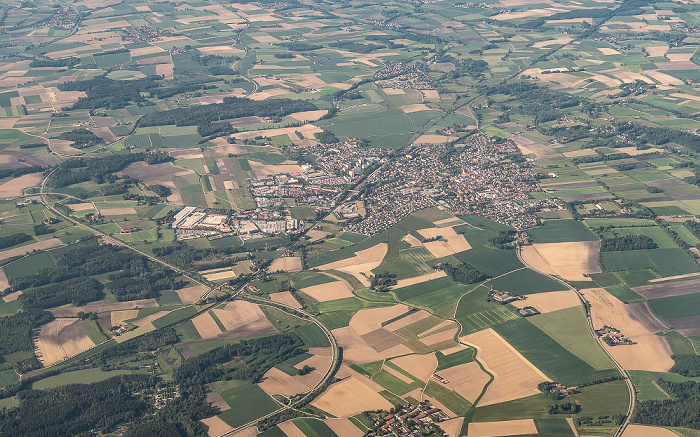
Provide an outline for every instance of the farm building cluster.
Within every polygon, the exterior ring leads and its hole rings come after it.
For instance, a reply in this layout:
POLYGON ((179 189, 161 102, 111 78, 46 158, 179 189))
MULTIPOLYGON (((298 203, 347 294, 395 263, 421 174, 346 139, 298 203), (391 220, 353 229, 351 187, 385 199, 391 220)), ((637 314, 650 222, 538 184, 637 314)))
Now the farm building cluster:
POLYGON ((227 235, 239 235, 243 240, 258 238, 269 235, 293 233, 300 231, 303 227, 303 222, 296 219, 288 218, 252 219, 243 219, 229 214, 213 213, 201 208, 193 207, 185 207, 174 216, 172 226, 176 232, 176 237, 181 240, 206 237, 211 238, 217 238, 227 235))
POLYGON ((433 406, 427 402, 423 402, 416 406, 410 403, 407 403, 398 408, 396 412, 376 411, 364 413, 373 421, 374 428, 365 435, 369 436, 394 434, 401 437, 408 436, 421 436, 440 431, 437 423, 447 419, 447 415, 440 409, 433 406))
POLYGON ((616 328, 605 325, 604 327, 595 331, 598 336, 606 343, 611 346, 624 345, 631 345, 636 343, 622 334, 622 332, 616 328))

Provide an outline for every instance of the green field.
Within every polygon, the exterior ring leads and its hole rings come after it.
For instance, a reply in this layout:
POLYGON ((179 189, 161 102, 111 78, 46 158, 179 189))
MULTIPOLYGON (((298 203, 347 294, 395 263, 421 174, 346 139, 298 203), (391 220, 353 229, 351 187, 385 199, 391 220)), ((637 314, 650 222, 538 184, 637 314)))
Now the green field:
POLYGON ((226 385, 230 387, 220 392, 221 395, 228 404, 236 407, 220 413, 219 417, 233 427, 236 427, 275 411, 280 406, 261 389, 257 385, 241 381, 229 381, 226 385))
POLYGON ((649 301, 651 307, 658 316, 663 319, 686 317, 700 316, 700 293, 686 295, 669 297, 649 301))
POLYGON ((425 392, 427 395, 435 398, 439 402, 458 415, 465 415, 472 405, 465 399, 457 393, 445 387, 441 384, 434 381, 429 381, 426 387, 425 392))
POLYGON ((495 330, 527 359, 553 380, 569 386, 601 378, 605 376, 616 375, 618 371, 608 370, 599 371, 585 361, 570 352, 540 329, 526 319, 518 319, 494 326, 495 330))
POLYGON ((474 361, 476 356, 476 352, 473 348, 468 348, 448 355, 444 355, 441 351, 436 352, 436 356, 438 360, 438 365, 436 371, 444 370, 445 369, 474 361))
POLYGON ((681 249, 652 249, 650 250, 638 250, 611 252, 603 252, 600 256, 600 262, 604 271, 619 271, 643 269, 651 269, 663 277, 694 273, 700 271, 700 267, 681 249))
POLYGON ((604 289, 614 296, 619 300, 624 303, 629 303, 642 301, 645 299, 640 296, 625 285, 621 284, 607 287, 604 289))
POLYGON ((542 226, 527 231, 534 243, 553 243, 583 241, 594 241, 598 239, 583 223, 575 220, 549 220, 543 222, 542 226))
POLYGON ((294 425, 300 430, 308 437, 335 437, 338 435, 332 431, 324 422, 316 419, 306 418, 302 418, 293 420, 294 425))
POLYGON ((42 379, 32 384, 32 389, 45 389, 57 387, 62 385, 79 383, 82 384, 87 384, 102 381, 115 376, 128 374, 133 372, 126 370, 119 370, 103 371, 99 369, 86 369, 76 371, 68 372, 42 379))
POLYGON ((610 369, 615 367, 612 362, 601 348, 590 332, 583 306, 578 306, 549 313, 529 317, 527 320, 537 327, 574 355, 585 361, 597 370, 610 369))
POLYGON ((637 393, 639 401, 650 400, 660 400, 671 399, 671 396, 661 389, 656 382, 659 379, 674 382, 700 381, 700 378, 689 378, 671 373, 653 372, 634 370, 629 371, 637 393))
POLYGON ((518 270, 501 277, 489 281, 487 285, 497 290, 511 292, 509 293, 520 295, 555 291, 566 290, 566 286, 557 281, 532 270, 529 268, 518 270))
POLYGON ((294 331, 304 342, 307 346, 312 347, 326 347, 330 346, 329 340, 321 329, 315 324, 308 324, 298 328, 294 331))

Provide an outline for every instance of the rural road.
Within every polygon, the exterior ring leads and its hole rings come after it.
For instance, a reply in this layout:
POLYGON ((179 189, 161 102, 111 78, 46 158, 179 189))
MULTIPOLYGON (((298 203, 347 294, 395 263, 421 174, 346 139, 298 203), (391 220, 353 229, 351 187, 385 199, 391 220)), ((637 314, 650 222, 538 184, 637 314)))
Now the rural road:
POLYGON ((587 318, 587 323, 591 334, 601 348, 614 364, 621 375, 627 386, 630 397, 630 401, 624 422, 620 426, 613 437, 621 437, 630 423, 633 414, 637 399, 637 394, 629 374, 615 358, 610 353, 604 346, 603 342, 595 332, 591 316, 590 305, 583 294, 577 289, 558 277, 538 270, 526 263, 522 256, 520 246, 516 249, 518 259, 525 265, 543 275, 555 280, 564 285, 569 289, 575 292, 584 306, 587 318))

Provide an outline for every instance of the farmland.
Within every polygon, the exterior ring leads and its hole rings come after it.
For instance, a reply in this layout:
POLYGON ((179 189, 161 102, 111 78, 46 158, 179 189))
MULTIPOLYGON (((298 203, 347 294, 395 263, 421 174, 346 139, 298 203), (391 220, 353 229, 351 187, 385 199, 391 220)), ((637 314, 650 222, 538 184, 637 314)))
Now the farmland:
POLYGON ((313 0, 226 2, 113 0, 62 2, 6 0, 0 12, 0 434, 254 436, 402 435, 419 421, 388 413, 394 406, 425 402, 419 433, 431 434, 429 422, 441 420, 449 435, 592 435, 609 437, 697 426, 698 414, 684 395, 694 393, 700 344, 700 7, 693 2, 593 1, 539 3, 514 0, 484 2, 313 0))

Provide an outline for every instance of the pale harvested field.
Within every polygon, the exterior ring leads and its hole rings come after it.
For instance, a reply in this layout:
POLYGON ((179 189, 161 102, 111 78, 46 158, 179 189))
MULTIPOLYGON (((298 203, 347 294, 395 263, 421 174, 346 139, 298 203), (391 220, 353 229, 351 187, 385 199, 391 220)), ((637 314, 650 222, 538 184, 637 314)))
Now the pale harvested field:
POLYGON ((665 45, 661 46, 644 46, 644 48, 651 58, 652 57, 663 57, 669 49, 668 45, 665 45))
POLYGON ((259 435, 257 427, 250 427, 236 432, 230 435, 232 437, 255 437, 259 435))
POLYGON ((339 328, 332 331, 339 345, 343 347, 343 361, 348 364, 360 364, 378 361, 384 359, 414 353, 411 349, 402 344, 380 351, 378 351, 367 343, 367 341, 355 331, 351 326, 339 328))
POLYGON ((348 325, 355 330, 360 336, 376 330, 382 328, 382 323, 386 321, 394 318, 408 311, 408 307, 403 304, 397 304, 392 306, 379 308, 359 310, 351 319, 348 325))
POLYGON ((226 268, 227 269, 220 270, 210 273, 202 272, 202 276, 206 279, 210 281, 216 281, 228 279, 233 278, 237 276, 233 270, 226 268))
POLYGON ((259 163, 259 162, 250 160, 249 163, 253 172, 255 173, 257 177, 265 177, 270 175, 279 174, 292 174, 292 175, 305 173, 304 171, 299 165, 295 164, 280 164, 276 165, 266 164, 259 163))
POLYGON ((602 272, 598 263, 600 243, 596 241, 586 242, 544 243, 531 244, 531 250, 526 245, 521 253, 524 261, 535 269, 547 273, 553 272, 564 279, 575 281, 587 281, 591 279, 583 275, 602 272))
POLYGON ((138 315, 139 310, 134 309, 130 310, 112 311, 110 314, 110 319, 111 327, 118 326, 122 325, 125 320, 130 320, 135 319, 138 315))
POLYGON ((511 304, 517 308, 522 308, 526 306, 532 306, 542 313, 547 313, 577 306, 582 304, 576 293, 572 290, 562 290, 564 291, 559 291, 539 293, 528 295, 526 300, 517 300, 511 304))
POLYGON ((211 437, 218 437, 229 432, 233 430, 233 428, 217 416, 216 416, 200 420, 204 425, 208 427, 208 435, 211 437))
POLYGON ((540 49, 540 48, 544 48, 553 45, 564 45, 569 43, 572 39, 573 38, 567 37, 559 37, 554 39, 543 41, 539 41, 533 44, 532 47, 540 49))
POLYGON ((484 386, 490 379, 489 375, 482 371, 477 362, 470 362, 436 372, 442 377, 450 382, 444 385, 453 390, 473 404, 478 397, 484 386))
POLYGON ((132 322, 135 325, 139 327, 147 325, 156 320, 164 316, 170 312, 171 311, 159 311, 157 312, 149 315, 132 322))
POLYGON ((630 424, 623 433, 623 437, 676 437, 679 435, 672 431, 665 428, 660 427, 648 426, 642 425, 630 424))
POLYGON ((533 419, 522 419, 520 420, 515 420, 495 422, 480 422, 482 423, 473 422, 468 425, 468 437, 484 437, 507 436, 531 434, 538 434, 538 431, 533 419))
POLYGON ((207 312, 197 316, 192 319, 192 323, 193 323, 199 334, 202 339, 214 338, 218 336, 222 332, 218 325, 209 312, 207 312))
POLYGON ((477 349, 479 358, 486 369, 494 375, 494 380, 489 386, 479 405, 489 405, 527 397, 538 393, 537 384, 550 379, 531 363, 494 331, 490 328, 461 338, 463 342, 477 349))
POLYGON ((10 293, 3 296, 2 298, 4 302, 12 302, 18 299, 18 297, 23 293, 20 291, 17 291, 10 293))
POLYGON ((306 233, 306 234, 309 238, 309 242, 314 242, 320 240, 329 235, 331 234, 329 233, 324 231, 316 230, 311 230, 306 233))
POLYGON ((399 319, 384 326, 384 328, 391 331, 395 331, 402 328, 424 319, 430 316, 430 313, 424 310, 420 310, 399 319))
POLYGON ((289 291, 273 293, 272 292, 269 296, 272 301, 281 303, 289 306, 295 308, 301 308, 301 305, 294 297, 289 291))
POLYGON ((424 335, 419 335, 419 340, 427 346, 433 346, 443 342, 452 341, 452 343, 455 343, 454 338, 460 328, 453 322, 449 321, 447 321, 454 326, 450 327, 446 327, 432 334, 424 335))
POLYGON ((394 88, 382 88, 382 90, 387 96, 396 95, 404 95, 405 93, 406 92, 402 89, 394 88))
POLYGON ((89 210, 94 208, 94 204, 90 203, 77 203, 75 204, 71 204, 65 205, 72 211, 80 211, 89 210))
POLYGON ((300 289, 300 291, 318 301, 323 302, 345 298, 353 297, 352 289, 345 281, 335 281, 333 282, 325 283, 300 289))
POLYGON ((443 257, 445 252, 449 251, 448 255, 472 249, 470 245, 462 234, 457 234, 452 227, 445 227, 439 228, 434 228, 418 229, 418 233, 425 238, 434 238, 439 236, 443 237, 446 241, 437 241, 426 243, 423 245, 437 258, 443 257))
POLYGON ((261 381, 258 385, 268 394, 280 394, 286 396, 292 396, 301 393, 306 393, 310 388, 302 382, 297 376, 291 376, 274 367, 266 372, 261 381))
POLYGON ((203 285, 197 285, 199 286, 194 286, 176 290, 181 302, 186 305, 195 303, 199 301, 200 297, 208 290, 208 287, 203 285))
POLYGON ((396 370, 384 364, 382 367, 382 369, 390 374, 396 378, 407 384, 411 384, 413 381, 411 378, 396 370))
POLYGON ((341 418, 337 419, 326 419, 324 422, 329 428, 339 436, 346 437, 360 437, 364 436, 364 432, 355 426, 349 419, 345 418, 341 418))
POLYGON ((81 320, 74 318, 68 318, 66 319, 57 319, 42 326, 39 330, 38 336, 35 341, 35 348, 37 352, 37 357, 44 366, 48 366, 84 351, 94 346, 94 343, 89 339, 81 320))
POLYGON ((119 215, 135 215, 138 213, 137 212, 134 208, 130 207, 125 207, 121 208, 117 208, 101 209, 100 212, 101 214, 106 216, 119 215))
POLYGON ((323 394, 310 403, 311 405, 337 417, 347 417, 362 413, 363 411, 380 409, 384 410, 388 410, 393 407, 389 401, 384 398, 375 391, 355 378, 351 377, 331 385, 323 394))
POLYGON ((683 81, 670 75, 661 72, 657 70, 648 70, 643 72, 645 75, 659 82, 663 85, 683 85, 684 83, 683 81))
POLYGON ((620 52, 614 49, 610 48, 598 48, 598 52, 599 51, 604 55, 619 55, 620 53, 620 52))
POLYGON ((422 104, 410 104, 406 105, 400 106, 400 108, 403 112, 408 113, 418 112, 423 111, 428 111, 432 109, 427 106, 428 105, 422 104))
POLYGON ((415 277, 404 279, 398 280, 396 286, 395 284, 392 288, 396 289, 425 282, 446 276, 446 273, 442 270, 415 277))
POLYGON ((419 137, 412 143, 417 144, 440 144, 456 140, 459 137, 434 134, 424 134, 419 137))
POLYGON ((438 364, 438 361, 434 353, 420 355, 414 354, 395 358, 391 360, 391 362, 418 379, 425 382, 431 377, 438 364))
POLYGON ((280 271, 287 272, 296 272, 302 270, 302 266, 301 257, 281 257, 274 260, 270 266, 269 269, 270 272, 280 271))
POLYGON ((0 185, 0 198, 8 198, 18 196, 23 194, 23 190, 37 185, 41 182, 42 176, 41 172, 27 174, 16 178, 15 178, 0 185))
POLYGON ((46 240, 3 251, 0 252, 0 260, 2 260, 21 255, 31 252, 35 250, 44 250, 52 248, 61 246, 62 244, 60 240, 56 238, 51 238, 46 240))
POLYGON ((233 331, 232 335, 235 337, 240 336, 249 336, 255 334, 272 333, 277 331, 265 316, 260 307, 252 303, 244 301, 235 301, 227 304, 224 309, 214 309, 213 311, 224 326, 227 331, 233 331))
POLYGON ((438 425, 445 433, 449 437, 461 437, 461 430, 463 425, 464 419, 463 417, 457 417, 439 423, 438 425))
POLYGON ((420 90, 420 91, 423 95, 425 99, 425 100, 430 102, 432 101, 436 102, 440 101, 440 97, 438 91, 436 90, 420 90))
POLYGON ((279 429, 288 437, 307 437, 291 420, 278 424, 279 429))
POLYGON ((316 121, 329 112, 326 110, 317 110, 313 111, 308 111, 293 113, 289 115, 291 117, 299 121, 304 122, 316 121))
POLYGON ((436 226, 441 227, 452 226, 456 226, 465 224, 466 223, 462 220, 456 217, 452 217, 448 218, 439 220, 433 222, 436 226))
POLYGON ((418 238, 411 234, 408 234, 402 238, 402 242, 403 241, 407 243, 412 247, 418 247, 423 246, 421 242, 418 238))
POLYGON ((355 256, 342 260, 323 265, 318 267, 319 270, 338 270, 352 275, 365 286, 369 286, 370 284, 368 277, 371 273, 371 270, 375 268, 379 265, 386 254, 389 246, 384 242, 372 247, 355 253, 355 256))
POLYGON ((605 325, 617 328, 626 336, 637 343, 633 345, 610 346, 603 345, 611 354, 625 369, 667 372, 674 363, 671 357, 672 352, 665 338, 654 334, 659 330, 645 322, 642 314, 637 314, 634 308, 621 302, 603 289, 586 289, 581 291, 590 303, 591 307, 591 314, 594 328, 598 329, 605 325))

